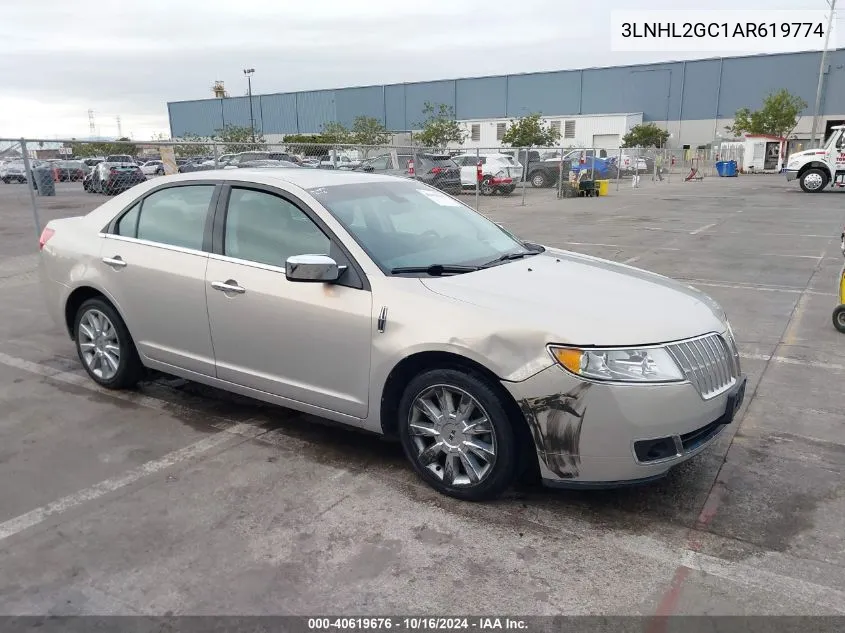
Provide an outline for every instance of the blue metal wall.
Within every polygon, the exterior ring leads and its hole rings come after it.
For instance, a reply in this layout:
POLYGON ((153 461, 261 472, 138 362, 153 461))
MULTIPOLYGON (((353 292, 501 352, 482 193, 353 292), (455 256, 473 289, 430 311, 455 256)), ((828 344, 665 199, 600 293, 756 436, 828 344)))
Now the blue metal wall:
MULTIPOLYGON (((660 121, 695 120, 729 117, 740 107, 758 108, 767 93, 784 87, 813 105, 821 53, 813 52, 687 61, 633 66, 499 76, 254 96, 253 106, 256 124, 265 134, 316 133, 331 120, 350 126, 357 115, 372 116, 394 131, 415 130, 424 119, 424 102, 444 103, 455 109, 457 119, 518 117, 534 112, 552 115, 642 112, 644 120, 660 121)), ((249 126, 249 105, 247 97, 168 103, 172 137, 188 134, 211 135, 226 124, 249 126)), ((826 114, 845 114, 845 49, 831 51, 822 112, 826 114)))

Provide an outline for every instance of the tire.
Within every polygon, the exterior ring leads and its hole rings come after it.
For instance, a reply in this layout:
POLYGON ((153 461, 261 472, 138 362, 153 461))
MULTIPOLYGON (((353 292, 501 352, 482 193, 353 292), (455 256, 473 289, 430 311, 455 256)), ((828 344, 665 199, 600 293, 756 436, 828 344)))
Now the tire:
POLYGON ((109 389, 124 389, 134 386, 143 375, 144 369, 128 330, 119 314, 108 302, 101 298, 92 298, 82 303, 75 316, 73 332, 79 359, 91 379, 99 385, 109 389), (101 324, 101 331, 106 332, 104 337, 97 336, 96 325, 101 324), (109 363, 107 357, 111 358, 117 364, 109 363), (99 350, 101 354, 96 354, 95 350, 99 350))
POLYGON ((540 171, 537 171, 530 174, 529 178, 533 187, 538 188, 542 188, 548 186, 548 180, 544 172, 540 171))
MULTIPOLYGON (((442 494, 467 501, 489 500, 499 496, 515 481, 519 454, 516 435, 505 405, 490 382, 485 378, 471 371, 454 369, 434 369, 422 373, 411 380, 405 389, 398 408, 400 439, 405 453, 418 475, 433 488, 442 494), (432 403, 444 401, 436 394, 443 389, 461 398, 470 398, 474 405, 469 411, 468 423, 483 416, 488 422, 480 433, 463 433, 467 426, 461 422, 447 422, 444 426, 436 424, 433 417, 426 417, 414 403, 419 399, 432 403), (473 441, 478 448, 474 450, 466 450, 466 441, 473 441), (431 448, 437 444, 449 447, 449 452, 431 448), (433 458, 429 463, 420 457, 427 453, 433 458), (430 433, 421 432, 425 427, 430 433)), ((454 417, 460 404, 453 396, 449 396, 446 408, 451 408, 454 417)))
POLYGON ((497 189, 490 184, 490 177, 484 177, 481 182, 479 187, 481 195, 489 196, 495 194, 496 190, 497 189))
POLYGON ((10 179, 5 177, 1 180, 6 184, 10 184, 10 179))
POLYGON ((509 195, 513 193, 516 188, 515 184, 510 186, 502 187, 499 191, 504 195, 509 195))
POLYGON ((155 175, 163 176, 164 174, 164 170, 160 168, 161 169, 157 169, 155 173, 157 174, 155 175))
POLYGON ((824 190, 829 181, 827 173, 820 169, 816 168, 811 168, 803 173, 800 177, 799 183, 803 191, 807 193, 817 193, 824 190))
POLYGON ((841 333, 845 333, 845 304, 840 305, 834 310, 832 318, 834 327, 841 333))

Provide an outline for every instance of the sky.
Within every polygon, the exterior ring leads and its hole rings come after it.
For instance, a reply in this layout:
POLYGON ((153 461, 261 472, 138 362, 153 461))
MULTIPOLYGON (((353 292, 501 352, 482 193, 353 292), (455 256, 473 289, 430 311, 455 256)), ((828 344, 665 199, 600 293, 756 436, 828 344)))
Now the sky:
MULTIPOLYGON (((88 110, 93 109, 98 136, 117 136, 119 116, 121 133, 143 141, 169 132, 166 102, 212 97, 210 85, 221 79, 232 96, 247 94, 243 68, 254 68, 253 94, 615 65, 717 56, 712 52, 615 52, 611 50, 611 10, 664 10, 684 8, 677 0, 602 0, 596 3, 567 0, 438 0, 404 2, 397 0, 145 0, 131 2, 83 3, 64 0, 0 0, 0 137, 81 138, 90 136, 88 110)), ((726 9, 759 10, 762 20, 769 9, 827 9, 826 0, 707 0, 705 8, 713 10, 714 20, 726 9)), ((841 27, 830 47, 845 45, 841 27)), ((845 5, 837 16, 837 26, 845 26, 845 5)))

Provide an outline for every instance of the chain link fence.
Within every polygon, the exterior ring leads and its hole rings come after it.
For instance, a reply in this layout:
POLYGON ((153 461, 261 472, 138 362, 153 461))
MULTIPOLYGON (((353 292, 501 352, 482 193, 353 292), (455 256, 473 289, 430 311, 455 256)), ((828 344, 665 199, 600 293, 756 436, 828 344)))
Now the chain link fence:
POLYGON ((27 196, 40 232, 39 197, 88 194, 112 196, 147 180, 172 174, 221 169, 326 169, 390 175, 415 179, 459 197, 478 210, 484 206, 482 199, 494 196, 518 198, 520 206, 551 196, 562 198, 603 195, 628 187, 636 189, 655 187, 663 183, 697 182, 717 174, 717 161, 733 160, 742 165, 742 148, 728 144, 705 149, 583 148, 538 147, 522 148, 430 148, 413 145, 367 145, 341 144, 159 141, 155 142, 0 139, 0 181, 5 185, 27 185, 27 196))

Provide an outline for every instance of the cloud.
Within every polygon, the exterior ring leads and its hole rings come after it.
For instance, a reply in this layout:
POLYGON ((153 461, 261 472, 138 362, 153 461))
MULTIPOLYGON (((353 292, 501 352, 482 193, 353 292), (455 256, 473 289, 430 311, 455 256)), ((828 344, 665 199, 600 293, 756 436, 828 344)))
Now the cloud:
MULTIPOLYGON (((213 80, 224 80, 232 96, 246 93, 243 67, 254 67, 253 92, 278 92, 608 65, 694 56, 655 54, 623 55, 609 51, 609 21, 612 8, 630 8, 630 2, 615 1, 580 4, 555 0, 415 2, 404 3, 393 0, 318 0, 314 2, 280 2, 276 0, 153 0, 97 6, 57 0, 8 3, 0 28, 0 75, 4 82, 0 102, 0 136, 85 136, 88 132, 88 108, 94 109, 102 134, 116 134, 116 117, 120 115, 123 130, 142 138, 168 130, 167 101, 208 98, 213 80)), ((824 8, 822 0, 795 0, 778 4, 786 8, 824 8)), ((745 0, 742 8, 772 7, 766 0, 745 0)), ((652 0, 647 8, 675 8, 676 2, 652 0)), ((711 9, 731 8, 729 0, 711 0, 711 9)))

